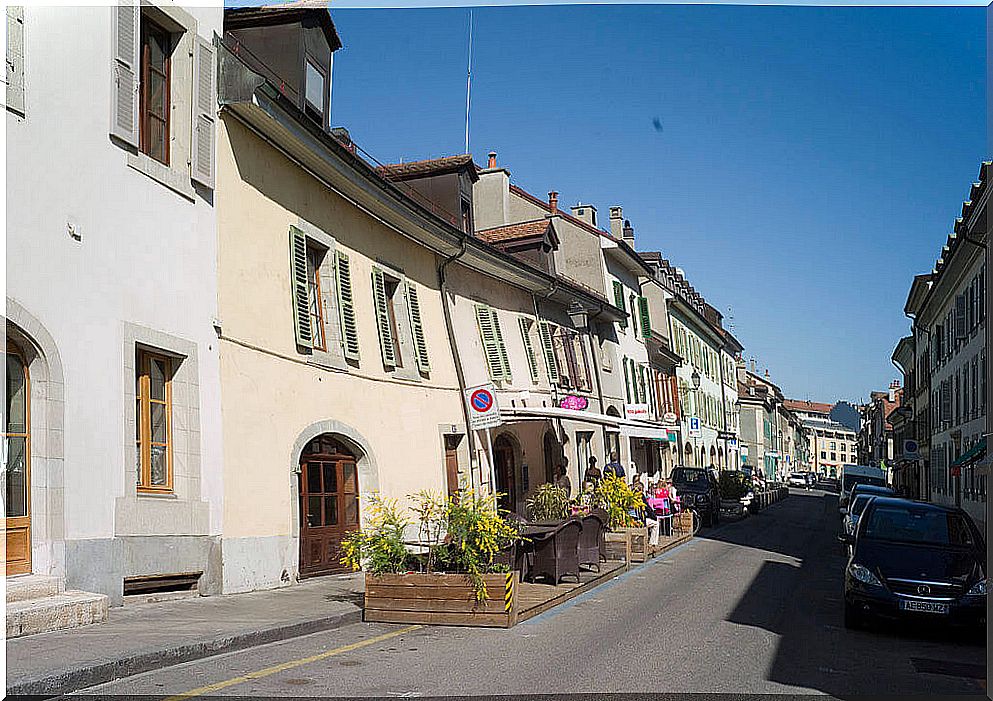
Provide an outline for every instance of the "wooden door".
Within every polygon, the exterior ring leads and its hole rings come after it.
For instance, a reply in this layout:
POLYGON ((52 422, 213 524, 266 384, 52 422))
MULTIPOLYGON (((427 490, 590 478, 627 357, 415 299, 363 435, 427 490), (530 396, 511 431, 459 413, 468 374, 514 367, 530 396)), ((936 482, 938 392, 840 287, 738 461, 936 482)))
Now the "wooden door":
POLYGON ((6 509, 5 531, 6 549, 6 575, 31 573, 30 468, 30 383, 27 365, 23 355, 15 345, 8 343, 6 361, 6 414, 7 422, 3 432, 7 455, 4 496, 6 509))
POLYGON ((300 486, 300 577, 349 571, 341 562, 341 541, 346 535, 359 529, 359 515, 357 469, 355 458, 338 444, 317 439, 311 444, 317 451, 305 452, 301 459, 300 486))
POLYGON ((493 446, 496 477, 497 483, 497 490, 502 495, 498 501, 499 508, 512 512, 516 510, 516 488, 514 454, 513 447, 504 439, 498 439, 493 446))
POLYGON ((459 491, 459 474, 457 448, 458 448, 459 436, 451 435, 445 435, 445 462, 447 490, 449 496, 454 495, 459 491))

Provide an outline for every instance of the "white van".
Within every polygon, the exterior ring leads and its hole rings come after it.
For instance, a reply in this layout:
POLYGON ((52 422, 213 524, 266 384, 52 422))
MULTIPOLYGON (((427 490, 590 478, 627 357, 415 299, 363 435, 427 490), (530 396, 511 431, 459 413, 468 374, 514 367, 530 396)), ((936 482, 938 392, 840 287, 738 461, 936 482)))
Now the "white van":
POLYGON ((844 465, 842 471, 842 480, 839 501, 839 505, 842 509, 847 506, 852 489, 856 484, 871 484, 879 486, 887 486, 884 471, 878 467, 855 465, 844 465))

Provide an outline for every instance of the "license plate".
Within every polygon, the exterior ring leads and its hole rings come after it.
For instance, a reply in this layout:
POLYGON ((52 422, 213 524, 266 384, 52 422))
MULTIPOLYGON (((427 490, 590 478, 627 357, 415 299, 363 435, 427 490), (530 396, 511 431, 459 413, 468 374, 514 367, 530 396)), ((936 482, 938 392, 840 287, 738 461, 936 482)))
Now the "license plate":
POLYGON ((941 614, 949 614, 949 605, 946 603, 940 603, 923 601, 905 600, 900 600, 900 607, 901 610, 941 614))

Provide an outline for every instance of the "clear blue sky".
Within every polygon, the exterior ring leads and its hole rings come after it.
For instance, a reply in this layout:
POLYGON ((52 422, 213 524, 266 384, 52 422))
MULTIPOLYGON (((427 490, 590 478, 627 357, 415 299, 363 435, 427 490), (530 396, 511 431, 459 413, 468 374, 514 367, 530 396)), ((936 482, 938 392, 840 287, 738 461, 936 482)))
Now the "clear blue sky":
MULTIPOLYGON (((620 204, 635 228, 639 249, 664 251, 711 303, 733 318, 734 332, 789 396, 825 401, 863 398, 898 375, 889 354, 909 326, 901 310, 913 275, 930 270, 988 151, 986 143, 985 20, 983 8, 847 8, 656 6, 476 7, 474 17, 471 150, 480 164, 493 149, 516 183, 540 196, 558 189, 561 203, 593 202, 604 219, 609 205, 620 204)), ((347 127, 363 148, 385 163, 463 152, 467 9, 367 10, 332 10, 345 47, 335 55, 332 122, 347 127)))

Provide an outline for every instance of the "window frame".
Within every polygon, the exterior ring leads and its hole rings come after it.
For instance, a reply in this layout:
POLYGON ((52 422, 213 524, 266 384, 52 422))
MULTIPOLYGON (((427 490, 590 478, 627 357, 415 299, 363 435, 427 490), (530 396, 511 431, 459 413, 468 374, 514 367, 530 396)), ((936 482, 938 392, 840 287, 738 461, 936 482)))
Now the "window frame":
POLYGON ((329 125, 328 92, 329 77, 327 67, 323 65, 309 53, 305 55, 303 65, 303 96, 304 112, 312 118, 316 118, 321 125, 322 129, 327 129, 329 125), (321 94, 321 104, 319 108, 319 114, 315 115, 314 110, 316 106, 310 101, 307 95, 307 85, 308 69, 309 65, 313 67, 323 80, 323 84, 321 94))
POLYGON ((176 360, 168 355, 142 347, 136 347, 135 369, 137 385, 136 408, 136 448, 139 467, 136 484, 137 493, 174 493, 174 473, 173 464, 174 452, 172 424, 172 384, 176 369, 176 360), (151 477, 152 462, 151 457, 152 444, 151 435, 151 403, 161 404, 165 405, 166 431, 166 483, 161 485, 152 484, 151 477), (153 360, 162 360, 165 366, 164 381, 164 400, 153 400, 150 396, 150 367, 153 360))
POLYGON ((171 167, 172 92, 171 88, 172 74, 172 54, 177 44, 172 33, 145 13, 141 13, 139 20, 140 33, 139 76, 139 101, 138 112, 139 152, 166 167, 171 167), (160 159, 151 153, 149 113, 148 99, 150 62, 148 38, 149 29, 153 29, 155 33, 164 36, 168 42, 165 54, 165 71, 163 76, 165 113, 164 124, 164 159, 160 159))
POLYGON ((328 253, 327 249, 313 243, 311 239, 307 237, 306 244, 308 300, 308 306, 311 328, 311 349, 324 352, 328 351, 326 323, 327 325, 327 318, 324 306, 324 292, 321 282, 320 268, 324 263, 324 259, 328 253), (315 319, 314 312, 315 306, 317 314, 315 319))

